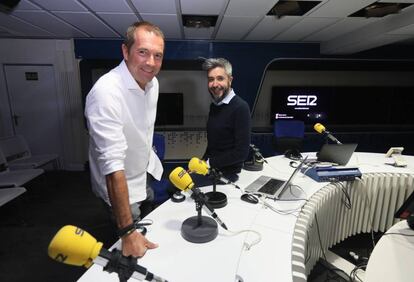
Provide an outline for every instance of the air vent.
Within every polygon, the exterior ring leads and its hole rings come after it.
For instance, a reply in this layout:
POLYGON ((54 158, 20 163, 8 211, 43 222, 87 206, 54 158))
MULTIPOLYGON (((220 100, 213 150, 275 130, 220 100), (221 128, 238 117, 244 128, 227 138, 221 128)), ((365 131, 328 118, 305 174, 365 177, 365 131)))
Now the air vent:
POLYGON ((367 18, 374 17, 383 17, 390 14, 394 14, 398 13, 403 9, 413 4, 408 3, 390 3, 380 2, 376 2, 350 15, 349 17, 363 17, 367 18))
POLYGON ((279 18, 285 16, 301 16, 305 14, 319 4, 322 1, 278 1, 275 5, 267 14, 267 15, 271 15, 279 17, 279 18))
POLYGON ((20 0, 1 0, 0 3, 0 11, 2 11, 6 13, 9 13, 19 4, 20 0))
POLYGON ((182 15, 182 17, 183 25, 188 28, 207 28, 214 27, 217 21, 218 16, 195 15, 194 15, 182 15))

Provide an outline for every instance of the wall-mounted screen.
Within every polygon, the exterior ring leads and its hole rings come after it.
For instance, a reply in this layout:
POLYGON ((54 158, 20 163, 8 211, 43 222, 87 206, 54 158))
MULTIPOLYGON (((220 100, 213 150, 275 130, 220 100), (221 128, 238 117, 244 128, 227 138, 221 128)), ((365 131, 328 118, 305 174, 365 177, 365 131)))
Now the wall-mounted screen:
POLYGON ((272 88, 271 107, 271 123, 276 119, 295 119, 302 120, 307 124, 313 124, 317 122, 339 125, 387 125, 392 124, 405 125, 414 124, 414 116, 412 112, 414 109, 414 87, 343 87, 339 86, 329 87, 300 87, 276 86, 272 88))
POLYGON ((183 125, 184 121, 183 93, 159 93, 157 108, 157 114, 156 119, 155 126, 176 125, 183 125))

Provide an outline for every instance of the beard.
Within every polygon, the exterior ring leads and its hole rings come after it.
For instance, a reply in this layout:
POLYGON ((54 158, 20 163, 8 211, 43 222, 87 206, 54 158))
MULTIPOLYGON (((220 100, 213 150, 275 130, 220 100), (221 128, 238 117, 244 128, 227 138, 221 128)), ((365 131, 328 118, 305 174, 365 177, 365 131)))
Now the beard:
POLYGON ((209 92, 211 96, 211 97, 216 104, 220 103, 230 92, 231 88, 229 86, 227 87, 217 87, 213 89, 209 88, 209 92), (219 91, 223 91, 223 94, 220 96, 215 95, 215 93, 214 89, 218 89, 219 91))

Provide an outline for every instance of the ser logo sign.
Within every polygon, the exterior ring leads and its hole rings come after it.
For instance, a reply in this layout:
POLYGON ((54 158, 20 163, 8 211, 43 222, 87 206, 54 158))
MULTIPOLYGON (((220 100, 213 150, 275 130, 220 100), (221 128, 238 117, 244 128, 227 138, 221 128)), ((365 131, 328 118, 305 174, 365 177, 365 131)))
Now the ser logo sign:
POLYGON ((295 109, 300 110, 307 110, 310 108, 308 107, 313 107, 317 106, 317 96, 315 95, 289 95, 287 98, 287 106, 293 106, 295 109))

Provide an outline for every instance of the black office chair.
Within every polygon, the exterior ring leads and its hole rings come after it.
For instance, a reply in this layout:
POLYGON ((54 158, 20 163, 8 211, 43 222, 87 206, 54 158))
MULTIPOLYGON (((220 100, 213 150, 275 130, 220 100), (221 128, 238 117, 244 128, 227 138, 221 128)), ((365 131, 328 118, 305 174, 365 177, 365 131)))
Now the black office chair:
POLYGON ((299 120, 276 120, 274 123, 274 144, 275 154, 278 155, 283 154, 287 157, 293 159, 300 159, 301 157, 300 150, 301 152, 304 136, 304 128, 305 130, 304 122, 299 120))

